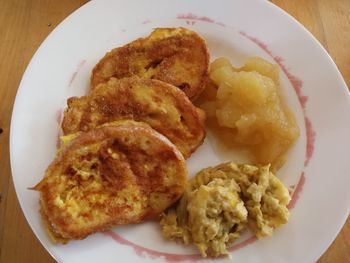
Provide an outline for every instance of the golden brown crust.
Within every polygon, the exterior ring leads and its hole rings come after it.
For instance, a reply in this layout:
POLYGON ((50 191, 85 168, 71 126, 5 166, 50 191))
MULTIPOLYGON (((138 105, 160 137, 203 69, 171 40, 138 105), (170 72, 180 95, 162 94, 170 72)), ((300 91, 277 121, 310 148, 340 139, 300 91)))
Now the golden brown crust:
POLYGON ((205 131, 203 121, 203 115, 201 110, 195 107, 182 91, 171 85, 160 81, 135 77, 120 79, 111 79, 106 83, 102 83, 92 91, 89 95, 78 98, 74 97, 68 100, 68 107, 65 111, 62 126, 64 134, 74 133, 78 131, 86 131, 105 123, 123 119, 130 119, 147 123, 153 128, 168 138, 171 142, 173 142, 187 159, 203 141, 205 137, 205 131))
POLYGON ((148 218, 152 218, 158 215, 180 197, 185 189, 187 174, 185 162, 181 154, 169 140, 146 125, 128 121, 102 126, 81 134, 65 146, 48 168, 44 178, 34 189, 41 191, 40 200, 42 212, 50 227, 50 232, 61 240, 70 239, 83 239, 89 234, 107 229, 114 225, 140 222, 148 218))
POLYGON ((205 82, 208 76, 209 56, 205 40, 196 33, 184 28, 156 28, 147 38, 140 38, 124 46, 112 50, 105 55, 98 64, 94 67, 91 78, 91 84, 92 90, 99 84, 108 81, 111 77, 120 78, 129 77, 135 75, 148 78, 157 79, 171 84, 179 88, 186 93, 186 94, 192 101, 203 91, 205 82))

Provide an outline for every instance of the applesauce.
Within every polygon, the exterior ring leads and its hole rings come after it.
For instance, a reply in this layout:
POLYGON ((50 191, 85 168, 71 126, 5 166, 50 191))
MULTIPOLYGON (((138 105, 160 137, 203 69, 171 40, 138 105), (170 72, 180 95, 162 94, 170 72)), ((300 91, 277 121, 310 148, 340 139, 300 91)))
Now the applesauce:
POLYGON ((236 145, 246 147, 252 154, 255 163, 264 164, 272 163, 274 168, 277 169, 283 164, 285 154, 299 136, 300 131, 293 113, 283 102, 278 90, 279 88, 279 70, 278 66, 258 57, 254 57, 248 59, 243 67, 239 68, 234 68, 226 58, 219 58, 212 63, 210 69, 210 79, 217 87, 216 92, 212 84, 208 85, 203 97, 199 99, 201 108, 205 110, 209 121, 216 121, 218 126, 224 129, 226 139, 228 132, 230 138, 236 145))

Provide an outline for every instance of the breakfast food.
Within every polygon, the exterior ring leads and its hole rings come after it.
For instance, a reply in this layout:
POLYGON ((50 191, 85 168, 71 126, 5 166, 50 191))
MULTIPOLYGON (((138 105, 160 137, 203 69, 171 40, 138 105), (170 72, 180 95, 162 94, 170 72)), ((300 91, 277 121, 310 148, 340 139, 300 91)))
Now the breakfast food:
POLYGON ((227 254, 227 245, 239 237, 241 231, 246 229, 248 212, 238 193, 240 189, 234 179, 229 179, 215 178, 209 182, 201 185, 193 189, 188 189, 176 208, 171 208, 163 215, 161 221, 163 236, 168 239, 177 239, 186 244, 194 243, 203 257, 206 257, 208 252, 212 256, 218 256, 227 254))
POLYGON ((299 129, 293 114, 284 104, 279 94, 279 74, 277 66, 259 58, 250 58, 242 68, 234 68, 227 59, 221 58, 211 63, 209 79, 208 74, 209 56, 205 41, 196 33, 184 28, 157 28, 148 37, 138 39, 124 46, 111 51, 94 67, 91 79, 91 90, 87 96, 69 98, 61 126, 64 135, 55 159, 46 170, 45 177, 33 188, 40 192, 41 213, 48 232, 54 241, 65 243, 73 239, 82 239, 95 232, 105 230, 115 225, 138 223, 151 218, 160 218, 164 237, 195 245, 203 257, 227 255, 229 246, 249 227, 258 239, 272 235, 274 229, 288 222, 289 214, 287 206, 290 200, 289 192, 283 184, 271 171, 270 161, 277 167, 287 150, 299 136, 299 129), (194 100, 206 111, 210 124, 215 123, 230 141, 248 147, 254 155, 253 163, 266 164, 257 166, 242 164, 226 163, 204 169, 188 182, 185 160, 203 143, 206 134, 204 126, 205 112, 191 104, 194 100))
POLYGON ((277 65, 272 64, 260 58, 250 58, 243 67, 238 69, 233 67, 227 59, 220 58, 212 63, 210 70, 210 78, 218 87, 214 98, 212 97, 201 105, 206 112, 208 117, 216 120, 220 127, 228 128, 231 135, 231 139, 238 144, 246 146, 253 154, 255 158, 254 162, 262 164, 272 163, 275 166, 281 165, 285 154, 299 136, 299 128, 293 113, 283 102, 279 94, 279 78, 277 65))
POLYGON ((200 109, 196 108, 182 91, 171 85, 161 81, 141 78, 135 76, 129 78, 119 79, 111 78, 107 83, 103 83, 97 86, 89 95, 78 98, 74 97, 68 100, 68 107, 65 111, 62 126, 64 134, 74 133, 80 131, 87 131, 104 123, 124 119, 130 119, 147 123, 156 130, 167 137, 176 146, 187 159, 203 141, 205 137, 205 131, 203 122, 204 114, 200 109))
POLYGON ((289 214, 287 206, 290 200, 290 196, 288 190, 283 184, 269 169, 269 165, 258 167, 230 162, 204 169, 191 179, 184 194, 175 206, 170 208, 163 214, 160 222, 163 234, 166 238, 180 240, 186 244, 194 243, 204 258, 208 253, 212 256, 219 256, 227 253, 227 246, 239 237, 240 233, 248 226, 258 238, 272 235, 274 229, 288 222, 289 214))
POLYGON ((169 140, 145 124, 132 121, 121 121, 101 126, 75 136, 71 136, 72 140, 66 140, 54 161, 49 166, 42 181, 34 189, 40 192, 41 211, 49 232, 55 241, 64 242, 74 239, 82 239, 93 232, 105 230, 114 225, 140 222, 158 215, 181 196, 185 188, 187 177, 187 171, 184 159, 181 154, 169 140))
POLYGON ((190 30, 183 28, 156 28, 147 38, 140 38, 122 47, 116 48, 107 53, 95 67, 91 77, 91 89, 94 90, 100 83, 104 83, 112 77, 118 78, 130 77, 134 75, 141 77, 160 80, 171 84, 179 88, 186 93, 186 94, 192 101, 201 93, 204 88, 204 83, 208 76, 209 55, 205 40, 196 33, 190 30))

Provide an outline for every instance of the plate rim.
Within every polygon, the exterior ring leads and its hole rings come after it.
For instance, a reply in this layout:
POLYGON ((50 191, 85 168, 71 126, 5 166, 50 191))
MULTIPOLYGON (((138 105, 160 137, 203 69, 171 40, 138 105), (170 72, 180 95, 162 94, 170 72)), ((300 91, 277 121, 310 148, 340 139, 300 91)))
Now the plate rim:
MULTIPOLYGON (((32 231, 45 249, 55 260, 59 260, 58 259, 47 246, 34 230, 32 226, 28 220, 28 216, 29 216, 23 206, 25 204, 20 201, 18 191, 20 190, 16 186, 16 180, 13 174, 14 159, 13 152, 13 146, 15 138, 13 136, 13 125, 16 114, 16 108, 18 101, 17 99, 23 91, 22 85, 22 81, 26 78, 28 73, 31 66, 35 61, 40 51, 46 44, 48 39, 60 29, 63 23, 69 23, 71 17, 78 15, 84 8, 88 8, 92 5, 98 1, 91 1, 86 3, 71 13, 62 20, 47 36, 39 46, 33 55, 30 61, 27 66, 17 90, 12 110, 9 138, 11 171, 11 175, 15 190, 17 198, 26 220, 28 223, 32 231)), ((342 82, 342 86, 343 96, 347 96, 350 105, 350 94, 347 88, 346 83, 337 66, 334 61, 326 50, 316 38, 299 22, 293 17, 281 8, 270 2, 266 1, 268 6, 275 8, 285 16, 287 16, 292 22, 297 24, 301 28, 304 33, 307 33, 309 39, 321 49, 323 54, 331 64, 338 79, 342 82)), ((350 207, 348 207, 348 214, 343 216, 342 223, 338 228, 337 232, 333 234, 333 238, 321 249, 323 251, 315 260, 320 257, 334 240, 339 233, 348 217, 349 213, 350 207)))

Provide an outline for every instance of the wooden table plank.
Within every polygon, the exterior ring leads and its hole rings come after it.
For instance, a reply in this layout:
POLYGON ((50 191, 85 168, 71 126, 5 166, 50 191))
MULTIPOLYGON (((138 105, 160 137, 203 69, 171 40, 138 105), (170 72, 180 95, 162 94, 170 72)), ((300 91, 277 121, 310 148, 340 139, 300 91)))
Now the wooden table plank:
POLYGON ((347 84, 348 88, 350 88, 350 54, 349 50, 350 44, 350 0, 339 1, 341 0, 334 1, 322 0, 319 4, 319 11, 322 18, 322 24, 328 51, 340 70, 347 84))
MULTIPOLYGON (((86 2, 86 0, 62 0, 58 1, 50 0, 0 0, 0 36, 1 40, 0 51, 0 96, 1 100, 0 107, 0 197, 0 262, 55 262, 40 244, 32 232, 26 221, 20 208, 13 187, 10 170, 8 142, 10 121, 13 103, 19 82, 26 67, 34 53, 44 39, 66 16, 86 2)), ((348 48, 350 44, 350 18, 349 14, 350 6, 350 1, 346 0, 300 0, 296 1, 284 0, 273 0, 272 2, 284 9, 298 20, 319 40, 332 56, 343 75, 349 87, 350 81, 350 52, 348 48)), ((319 263, 342 262, 350 262, 350 217, 337 238, 324 255, 320 258, 319 263)))

